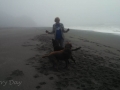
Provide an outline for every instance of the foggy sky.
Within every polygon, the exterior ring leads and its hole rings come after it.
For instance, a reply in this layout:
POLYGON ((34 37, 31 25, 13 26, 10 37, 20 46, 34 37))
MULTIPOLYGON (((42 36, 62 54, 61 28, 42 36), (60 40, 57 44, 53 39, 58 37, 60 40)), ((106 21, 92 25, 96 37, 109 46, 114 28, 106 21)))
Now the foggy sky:
POLYGON ((102 25, 100 24, 120 25, 120 0, 0 0, 0 27, 5 26, 43 26, 47 26, 51 27, 53 25, 55 16, 56 17, 60 17, 61 21, 64 25, 65 26, 71 26, 90 25, 102 25))

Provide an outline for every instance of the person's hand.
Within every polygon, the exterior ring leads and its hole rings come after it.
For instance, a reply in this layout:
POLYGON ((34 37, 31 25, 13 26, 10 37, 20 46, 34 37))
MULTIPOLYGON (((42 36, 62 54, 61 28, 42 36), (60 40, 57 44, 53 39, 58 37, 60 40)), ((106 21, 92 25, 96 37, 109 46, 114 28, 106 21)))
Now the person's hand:
POLYGON ((46 32, 47 33, 48 33, 47 29, 46 32))
POLYGON ((69 29, 69 27, 67 30, 68 33, 69 29))

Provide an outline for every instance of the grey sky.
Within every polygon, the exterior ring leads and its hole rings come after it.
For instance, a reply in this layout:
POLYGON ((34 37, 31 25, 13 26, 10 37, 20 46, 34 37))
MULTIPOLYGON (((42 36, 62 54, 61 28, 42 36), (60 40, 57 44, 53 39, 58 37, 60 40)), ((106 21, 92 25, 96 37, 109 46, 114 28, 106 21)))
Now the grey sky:
MULTIPOLYGON (((74 26, 87 25, 106 24, 116 24, 120 25, 120 0, 0 0, 0 19, 3 19, 1 20, 0 21, 0 26, 4 25, 4 27, 6 23, 6 26, 10 26, 13 25, 9 22, 17 23, 16 22, 21 22, 16 24, 16 26, 20 26, 17 24, 19 24, 22 26, 27 26, 27 24, 27 20, 29 22, 28 27, 31 24, 33 25, 31 26, 52 26, 54 22, 54 18, 58 16, 59 17, 60 17, 62 23, 66 26, 74 26), (26 23, 21 23, 23 22, 25 22, 26 23), (26 24, 26 25, 24 25, 22 24, 26 24)), ((14 25, 15 27, 15 24, 14 25)))

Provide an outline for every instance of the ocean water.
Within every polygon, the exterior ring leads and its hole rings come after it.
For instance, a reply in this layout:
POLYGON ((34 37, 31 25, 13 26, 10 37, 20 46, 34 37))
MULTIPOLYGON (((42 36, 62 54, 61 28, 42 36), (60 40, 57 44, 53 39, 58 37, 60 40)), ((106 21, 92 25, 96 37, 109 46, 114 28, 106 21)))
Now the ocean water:
POLYGON ((98 32, 105 33, 109 33, 117 35, 120 35, 120 26, 74 26, 72 27, 66 27, 66 28, 80 30, 86 30, 98 32))

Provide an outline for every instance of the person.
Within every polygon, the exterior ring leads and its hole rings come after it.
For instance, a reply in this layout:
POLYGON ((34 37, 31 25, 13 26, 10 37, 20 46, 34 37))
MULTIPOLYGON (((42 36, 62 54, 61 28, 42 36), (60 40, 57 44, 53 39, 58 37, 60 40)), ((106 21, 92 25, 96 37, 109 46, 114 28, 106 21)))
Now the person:
POLYGON ((56 17, 54 21, 55 21, 55 24, 53 24, 53 28, 52 32, 50 32, 46 30, 46 33, 50 34, 54 34, 55 40, 57 40, 60 46, 63 47, 64 47, 64 34, 62 33, 66 33, 70 30, 68 28, 65 32, 64 27, 65 26, 61 23, 60 22, 60 18, 58 17, 56 17))

